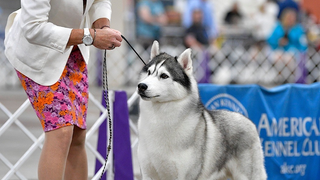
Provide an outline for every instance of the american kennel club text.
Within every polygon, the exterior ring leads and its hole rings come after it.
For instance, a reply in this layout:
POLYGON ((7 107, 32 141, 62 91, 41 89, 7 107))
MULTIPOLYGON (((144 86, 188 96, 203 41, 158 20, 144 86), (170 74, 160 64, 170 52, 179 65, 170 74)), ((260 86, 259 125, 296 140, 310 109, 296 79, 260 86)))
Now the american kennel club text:
POLYGON ((320 118, 304 117, 283 117, 279 119, 272 118, 271 123, 268 118, 267 114, 262 114, 259 122, 258 129, 259 133, 264 132, 266 133, 267 137, 282 137, 285 139, 293 139, 286 141, 269 141, 261 139, 263 144, 265 157, 276 156, 298 157, 301 156, 320 156, 320 147, 319 140, 314 140, 314 141, 309 138, 311 135, 320 136, 319 126, 320 124, 320 118), (305 137, 302 144, 297 142, 296 137, 305 137))
MULTIPOLYGON (((286 157, 290 158, 297 157, 301 157, 320 156, 320 144, 318 138, 313 137, 320 137, 320 118, 304 117, 282 117, 278 119, 268 117, 267 114, 261 114, 258 126, 258 130, 259 134, 264 133, 266 134, 265 139, 261 138, 264 154, 266 158, 271 157, 286 157), (277 140, 271 140, 275 138, 277 140)), ((307 168, 307 164, 292 164, 285 162, 281 165, 280 170, 281 174, 300 174, 300 176, 304 176, 307 168)))
MULTIPOLYGON (((285 117, 275 118, 265 113, 261 113, 256 122, 257 128, 260 135, 263 148, 264 156, 267 158, 280 158, 279 172, 282 174, 295 174, 301 176, 305 175, 307 167, 306 161, 299 161, 298 158, 320 156, 320 146, 318 138, 320 134, 320 118, 312 117, 285 117)), ((205 104, 208 109, 226 109, 240 113, 248 117, 247 111, 239 100, 230 94, 222 93, 214 96, 205 104)), ((310 170, 314 168, 310 166, 310 170)))

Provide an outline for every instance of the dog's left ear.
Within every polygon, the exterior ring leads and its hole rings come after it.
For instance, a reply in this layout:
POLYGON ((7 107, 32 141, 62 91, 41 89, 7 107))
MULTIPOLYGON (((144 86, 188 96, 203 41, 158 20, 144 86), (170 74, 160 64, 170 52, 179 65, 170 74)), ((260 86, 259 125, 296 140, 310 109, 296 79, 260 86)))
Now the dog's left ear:
POLYGON ((151 48, 150 62, 155 56, 159 55, 160 51, 159 50, 159 45, 158 41, 155 40, 153 43, 152 47, 151 48))
POLYGON ((193 69, 191 55, 191 49, 189 48, 187 49, 179 56, 177 60, 178 60, 179 63, 185 71, 187 73, 191 73, 191 74, 193 73, 193 69))

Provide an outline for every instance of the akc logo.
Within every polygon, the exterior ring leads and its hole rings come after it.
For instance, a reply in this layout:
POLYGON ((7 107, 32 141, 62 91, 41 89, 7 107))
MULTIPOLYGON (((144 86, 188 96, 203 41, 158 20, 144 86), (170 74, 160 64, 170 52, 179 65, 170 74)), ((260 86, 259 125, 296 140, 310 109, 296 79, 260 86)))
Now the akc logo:
POLYGON ((206 108, 210 110, 212 110, 223 109, 240 113, 247 117, 248 117, 248 115, 247 111, 244 107, 237 99, 232 96, 228 94, 218 94, 210 99, 205 105, 206 108))

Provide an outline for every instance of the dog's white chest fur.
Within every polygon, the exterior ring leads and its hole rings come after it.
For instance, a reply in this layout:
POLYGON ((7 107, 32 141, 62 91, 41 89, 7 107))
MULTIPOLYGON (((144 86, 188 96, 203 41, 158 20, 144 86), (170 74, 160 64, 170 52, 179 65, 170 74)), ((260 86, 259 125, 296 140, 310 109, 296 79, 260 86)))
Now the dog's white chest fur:
POLYGON ((139 119, 139 137, 144 137, 139 139, 139 160, 142 166, 148 169, 154 179, 170 179, 174 177, 174 179, 185 179, 183 175, 188 174, 188 171, 195 167, 189 165, 197 165, 196 163, 199 158, 197 152, 201 147, 194 147, 196 142, 189 140, 195 138, 193 133, 198 122, 199 116, 196 114, 191 115, 187 112, 180 112, 176 111, 174 112, 169 109, 176 108, 167 104, 154 106, 154 104, 150 102, 142 101, 140 107, 141 115, 139 119))

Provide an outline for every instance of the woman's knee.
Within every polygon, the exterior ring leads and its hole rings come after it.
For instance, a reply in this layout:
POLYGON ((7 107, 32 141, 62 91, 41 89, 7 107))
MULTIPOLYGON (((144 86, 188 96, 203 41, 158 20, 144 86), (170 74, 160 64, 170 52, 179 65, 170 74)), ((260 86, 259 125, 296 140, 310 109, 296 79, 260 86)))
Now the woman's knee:
POLYGON ((66 126, 46 133, 46 139, 50 141, 53 141, 58 142, 62 144, 70 144, 72 140, 73 132, 73 126, 66 126))

